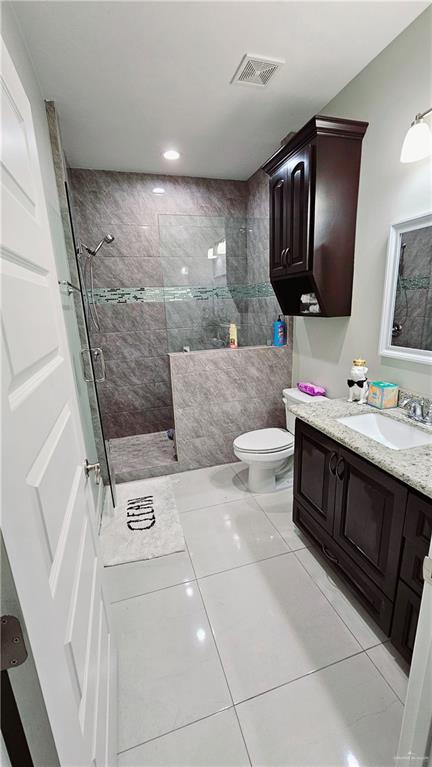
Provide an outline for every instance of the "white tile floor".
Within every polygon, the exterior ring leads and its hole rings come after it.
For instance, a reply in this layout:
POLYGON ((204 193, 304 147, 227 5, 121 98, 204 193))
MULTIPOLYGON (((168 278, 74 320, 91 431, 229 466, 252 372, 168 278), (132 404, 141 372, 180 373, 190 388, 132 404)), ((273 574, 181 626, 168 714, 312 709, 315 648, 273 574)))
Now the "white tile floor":
POLYGON ((146 765, 172 767, 230 767, 283 765, 318 767, 391 767, 397 745, 407 681, 406 669, 389 643, 348 590, 330 571, 310 542, 294 526, 291 518, 292 490, 261 496, 248 494, 243 466, 236 464, 173 475, 172 481, 189 551, 158 559, 108 568, 106 572, 119 648, 119 766, 146 765))

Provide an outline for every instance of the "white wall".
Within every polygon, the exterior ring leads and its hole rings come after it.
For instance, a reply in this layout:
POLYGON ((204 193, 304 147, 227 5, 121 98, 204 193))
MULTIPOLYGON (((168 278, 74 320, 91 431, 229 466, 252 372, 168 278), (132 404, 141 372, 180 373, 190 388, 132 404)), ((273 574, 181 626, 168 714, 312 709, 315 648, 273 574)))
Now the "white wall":
POLYGON ((356 239, 352 313, 350 318, 320 319, 294 318, 293 381, 310 380, 328 387, 329 396, 342 396, 346 391, 346 382, 353 357, 364 357, 369 364, 369 378, 389 380, 414 391, 428 393, 432 389, 431 369, 419 364, 393 360, 378 356, 378 344, 381 316, 388 233, 392 223, 432 209, 432 162, 428 160, 406 165, 400 163, 399 158, 404 136, 416 113, 432 107, 432 72, 431 49, 432 12, 431 6, 420 16, 329 103, 321 110, 321 114, 369 121, 369 126, 363 144, 356 239))

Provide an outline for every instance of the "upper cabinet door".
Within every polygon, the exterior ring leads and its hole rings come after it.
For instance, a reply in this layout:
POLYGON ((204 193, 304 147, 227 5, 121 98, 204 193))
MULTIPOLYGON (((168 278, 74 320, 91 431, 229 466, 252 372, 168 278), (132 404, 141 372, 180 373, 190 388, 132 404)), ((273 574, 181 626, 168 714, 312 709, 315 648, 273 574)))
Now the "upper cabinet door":
POLYGON ((287 202, 286 198, 287 192, 286 164, 272 178, 270 184, 270 277, 279 277, 285 274, 286 266, 286 214, 285 214, 287 202))
POLYGON ((285 273, 288 274, 308 271, 311 267, 312 237, 313 233, 312 216, 314 175, 313 170, 313 146, 307 145, 291 156, 287 165, 286 178, 287 189, 285 214, 286 220, 286 264, 285 273))

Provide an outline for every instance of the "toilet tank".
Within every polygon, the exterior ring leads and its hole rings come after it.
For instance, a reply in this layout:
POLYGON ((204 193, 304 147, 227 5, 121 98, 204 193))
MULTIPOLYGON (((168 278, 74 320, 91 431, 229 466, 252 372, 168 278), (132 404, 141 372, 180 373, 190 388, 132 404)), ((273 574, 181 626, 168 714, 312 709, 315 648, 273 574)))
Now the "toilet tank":
POLYGON ((320 402, 326 401, 328 399, 324 396, 312 396, 305 393, 296 388, 288 388, 283 390, 283 400, 285 405, 287 430, 294 435, 295 431, 295 415, 289 411, 287 405, 290 404, 311 404, 316 405, 320 402))

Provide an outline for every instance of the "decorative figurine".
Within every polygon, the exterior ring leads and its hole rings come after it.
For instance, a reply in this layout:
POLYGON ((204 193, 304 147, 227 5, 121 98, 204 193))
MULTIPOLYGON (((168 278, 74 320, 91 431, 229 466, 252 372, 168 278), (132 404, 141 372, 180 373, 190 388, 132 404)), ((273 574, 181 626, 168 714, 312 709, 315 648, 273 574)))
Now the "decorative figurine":
POLYGON ((357 401, 361 404, 367 404, 368 389, 368 385, 366 361, 363 359, 353 359, 353 365, 351 369, 351 377, 347 381, 349 392, 348 402, 352 402, 357 401))

